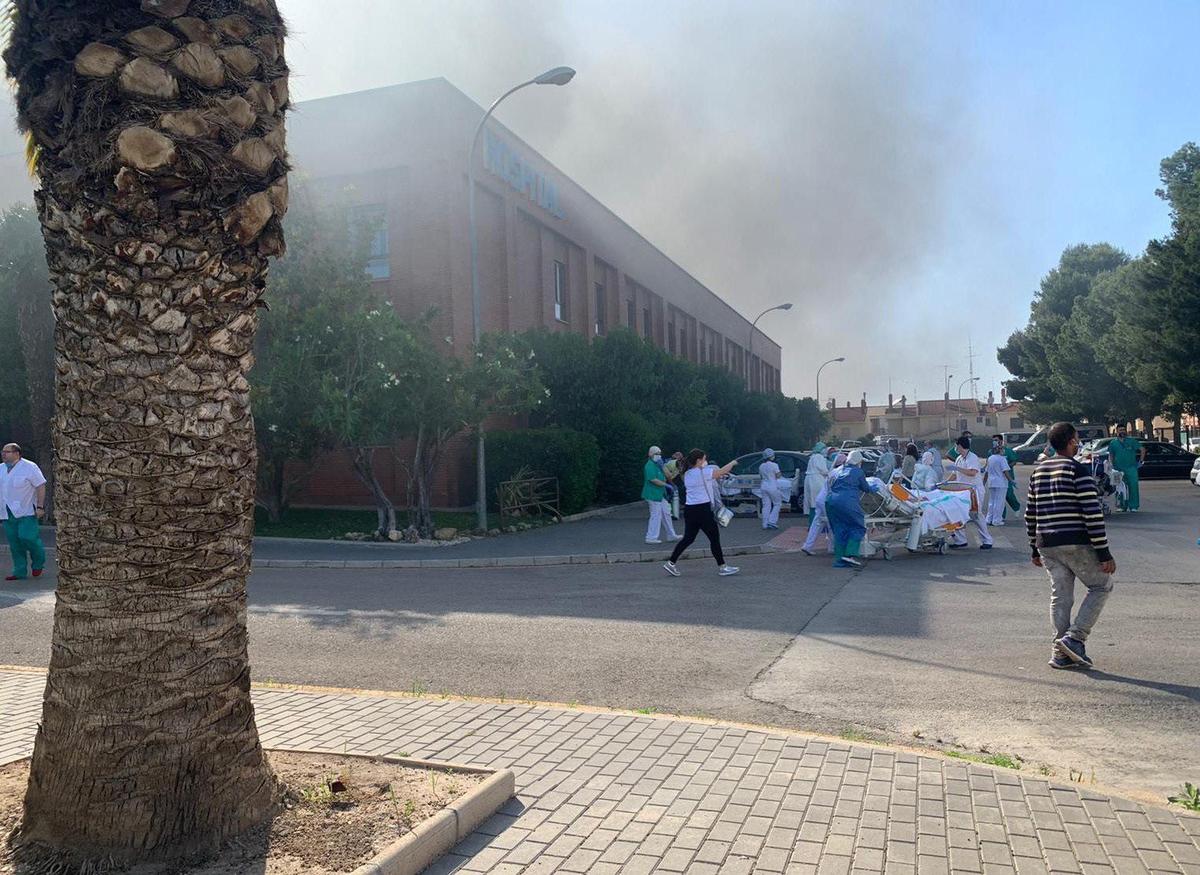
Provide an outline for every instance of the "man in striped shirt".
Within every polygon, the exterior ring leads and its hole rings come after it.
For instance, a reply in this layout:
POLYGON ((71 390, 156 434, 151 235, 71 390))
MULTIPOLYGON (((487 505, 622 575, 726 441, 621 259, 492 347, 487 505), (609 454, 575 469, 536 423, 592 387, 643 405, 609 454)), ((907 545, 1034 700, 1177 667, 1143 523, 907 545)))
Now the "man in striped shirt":
POLYGON ((1051 581, 1051 612, 1055 630, 1051 667, 1060 669, 1093 667, 1092 661, 1086 654, 1085 643, 1112 589, 1116 564, 1109 549, 1097 487, 1089 469, 1074 459, 1080 445, 1076 429, 1070 423, 1060 422, 1051 427, 1047 438, 1056 455, 1039 463, 1031 477, 1026 508, 1027 531, 1030 539, 1034 566, 1047 568, 1051 581), (1077 577, 1088 591, 1072 621, 1074 588, 1077 577))

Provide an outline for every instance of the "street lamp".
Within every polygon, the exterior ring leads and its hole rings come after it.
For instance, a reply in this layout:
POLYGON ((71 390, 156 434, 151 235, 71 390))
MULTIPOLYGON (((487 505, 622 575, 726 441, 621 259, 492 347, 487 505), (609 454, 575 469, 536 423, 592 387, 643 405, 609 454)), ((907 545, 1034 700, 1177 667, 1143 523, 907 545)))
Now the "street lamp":
POLYGON ((958 392, 958 400, 963 400, 962 392, 964 386, 968 383, 973 383, 979 380, 981 377, 970 377, 961 383, 958 392))
POLYGON ((755 327, 758 321, 767 313, 776 310, 790 310, 793 305, 789 302, 770 307, 763 311, 753 320, 749 338, 747 368, 747 384, 748 388, 753 389, 751 371, 753 358, 752 351, 755 327))
POLYGON ((954 375, 947 372, 945 379, 944 410, 946 433, 947 440, 950 439, 949 410, 949 405, 950 395, 949 390, 950 380, 954 375))
MULTIPOLYGON (((530 85, 566 85, 574 76, 576 71, 571 67, 559 66, 546 71, 538 76, 512 87, 493 102, 475 129, 468 156, 468 184, 470 259, 472 294, 473 339, 477 349, 481 336, 481 299, 478 266, 478 239, 476 223, 475 190, 475 157, 482 132, 487 121, 502 101, 517 91, 530 85)), ((483 423, 479 422, 477 431, 477 528, 487 530, 485 444, 483 423)))
POLYGON ((819 383, 821 370, 827 365, 831 363, 840 363, 845 361, 845 357, 837 357, 824 362, 818 369, 816 375, 816 398, 818 405, 818 410, 822 409, 821 394, 820 395, 819 383))

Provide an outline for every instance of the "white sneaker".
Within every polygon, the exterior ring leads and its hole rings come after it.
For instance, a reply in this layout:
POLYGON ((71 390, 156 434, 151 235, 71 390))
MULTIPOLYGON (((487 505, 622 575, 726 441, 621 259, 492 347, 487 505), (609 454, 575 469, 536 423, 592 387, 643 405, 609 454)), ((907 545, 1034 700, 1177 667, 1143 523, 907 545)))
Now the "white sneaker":
POLYGON ((738 567, 727 565, 723 565, 719 570, 719 576, 730 576, 738 574, 740 570, 738 567))
POLYGON ((863 567, 862 561, 856 558, 850 557, 843 557, 843 561, 850 565, 854 567, 863 567))
POLYGON ((644 543, 652 545, 662 544, 664 542, 660 539, 646 539, 644 543))
POLYGON ((681 576, 681 573, 678 569, 675 563, 669 561, 663 564, 663 568, 671 575, 675 577, 681 576))
POLYGON ((679 541, 683 539, 683 535, 678 534, 674 534, 676 535, 671 536, 671 540, 674 541, 679 541))

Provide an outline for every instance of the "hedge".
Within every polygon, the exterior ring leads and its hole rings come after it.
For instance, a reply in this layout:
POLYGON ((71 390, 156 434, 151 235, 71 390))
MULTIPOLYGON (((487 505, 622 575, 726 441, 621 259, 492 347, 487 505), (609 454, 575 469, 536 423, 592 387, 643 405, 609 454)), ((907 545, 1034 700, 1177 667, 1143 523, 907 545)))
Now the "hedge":
POLYGON ((487 432, 486 444, 489 505, 497 508, 496 489, 500 483, 510 479, 524 466, 543 476, 556 477, 559 483, 560 510, 564 515, 580 512, 592 504, 596 496, 600 465, 600 451, 596 440, 592 435, 566 428, 545 428, 487 432))
POLYGON ((596 422, 594 434, 599 445, 600 470, 599 495, 603 503, 617 503, 637 500, 642 494, 644 465, 648 459, 647 450, 652 445, 662 445, 662 435, 659 429, 642 415, 628 411, 619 411, 601 416, 596 422))

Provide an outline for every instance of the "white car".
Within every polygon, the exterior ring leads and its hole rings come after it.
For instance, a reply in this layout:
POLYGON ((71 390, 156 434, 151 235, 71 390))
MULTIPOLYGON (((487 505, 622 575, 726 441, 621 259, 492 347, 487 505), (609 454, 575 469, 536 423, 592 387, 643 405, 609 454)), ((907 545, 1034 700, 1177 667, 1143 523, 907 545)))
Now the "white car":
MULTIPOLYGON (((763 459, 762 452, 743 455, 737 458, 738 464, 731 474, 720 480, 720 493, 722 502, 737 515, 753 515, 759 511, 761 478, 757 470, 763 459)), ((803 482, 810 453, 797 451, 776 451, 774 460, 780 466, 781 480, 781 490, 785 498, 785 507, 797 512, 802 504, 803 482)))
POLYGON ((1200 486, 1200 458, 1198 458, 1194 461, 1191 473, 1190 478, 1195 485, 1200 486))

